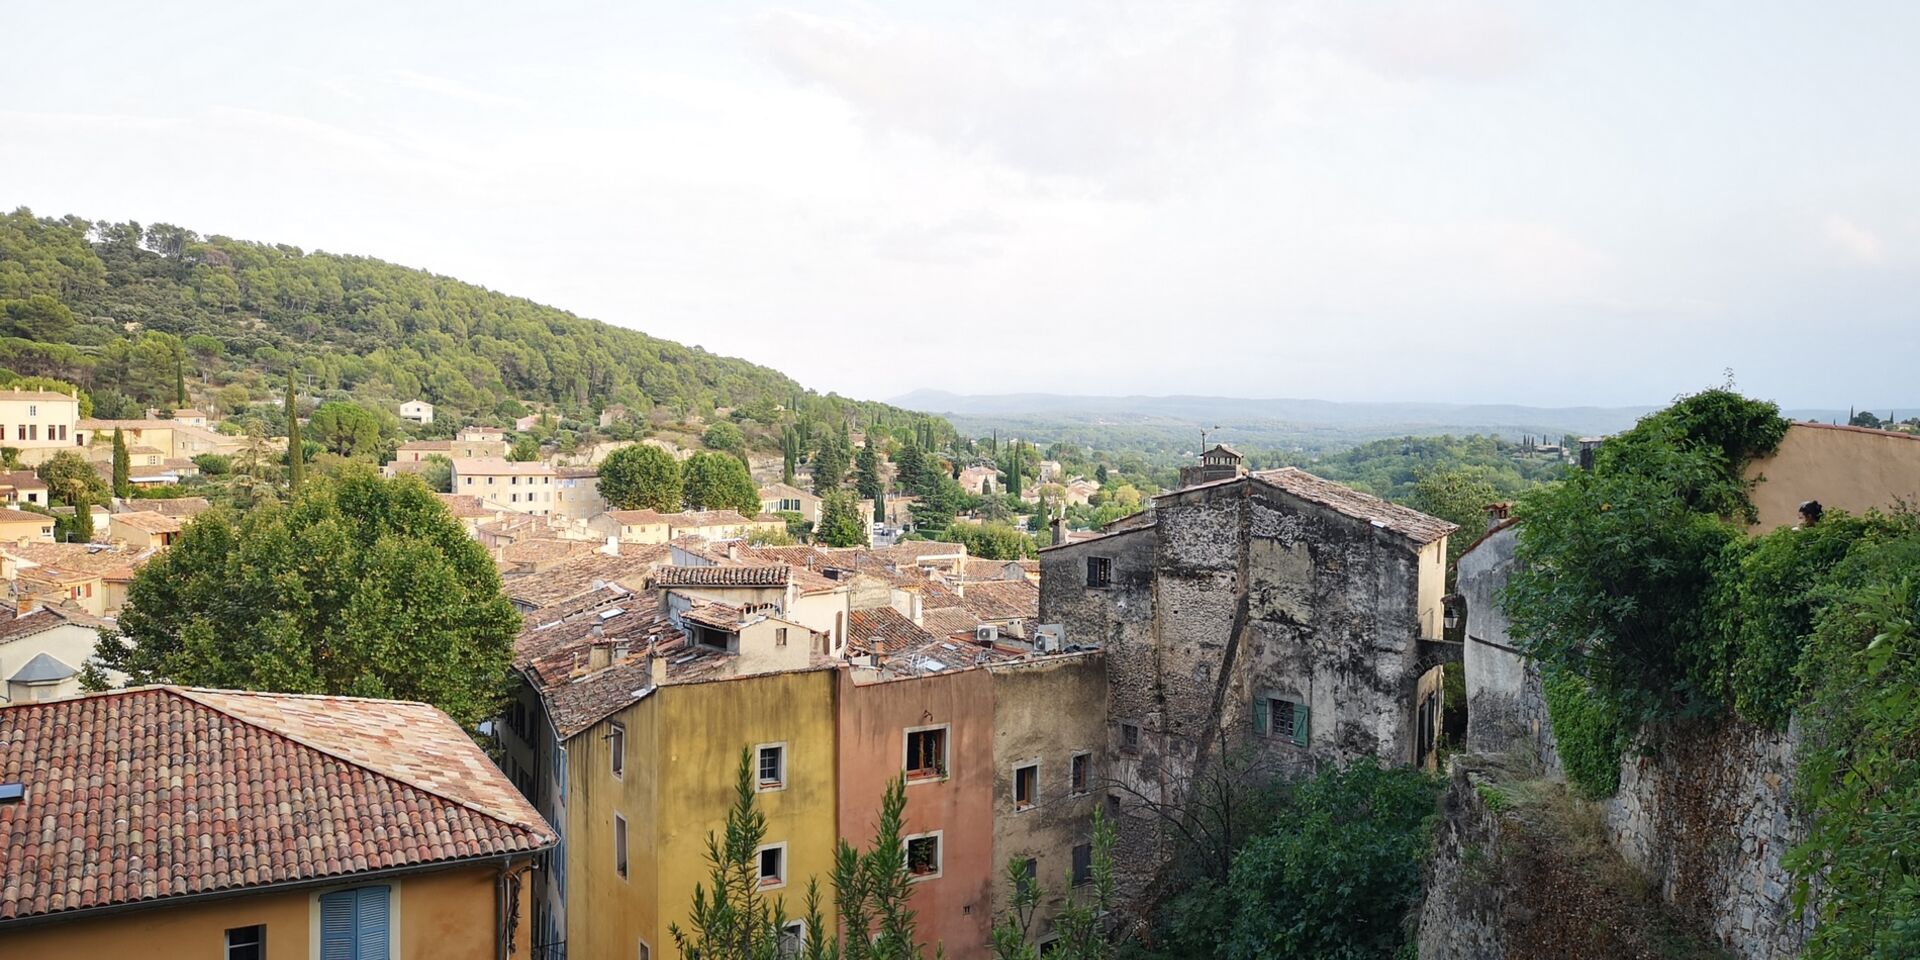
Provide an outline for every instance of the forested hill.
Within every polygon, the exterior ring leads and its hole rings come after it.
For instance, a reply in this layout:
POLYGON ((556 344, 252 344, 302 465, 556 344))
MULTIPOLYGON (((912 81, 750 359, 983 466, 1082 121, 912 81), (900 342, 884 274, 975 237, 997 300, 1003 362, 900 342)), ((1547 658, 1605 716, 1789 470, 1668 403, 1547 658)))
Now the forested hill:
POLYGON ((563 412, 585 414, 615 401, 642 415, 657 405, 678 416, 703 416, 716 406, 768 411, 778 405, 822 420, 835 413, 861 423, 898 421, 907 415, 891 406, 814 395, 782 373, 429 273, 372 259, 197 234, 175 226, 36 217, 24 208, 0 217, 0 366, 20 375, 53 377, 87 386, 99 406, 173 404, 182 367, 191 375, 211 365, 268 378, 296 368, 315 391, 343 391, 365 402, 385 405, 421 396, 455 416, 502 416, 519 412, 519 401, 552 404, 563 412))

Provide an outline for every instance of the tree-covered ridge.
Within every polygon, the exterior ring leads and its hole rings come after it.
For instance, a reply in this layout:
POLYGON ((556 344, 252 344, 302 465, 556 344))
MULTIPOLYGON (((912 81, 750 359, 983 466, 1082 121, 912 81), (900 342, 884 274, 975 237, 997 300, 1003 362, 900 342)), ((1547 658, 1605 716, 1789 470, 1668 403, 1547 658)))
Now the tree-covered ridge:
POLYGON ((641 415, 660 405, 679 415, 705 415, 717 407, 788 410, 807 419, 900 420, 905 414, 886 405, 813 394, 782 373, 441 276, 372 259, 194 233, 176 226, 38 217, 23 207, 0 218, 0 367, 123 392, 137 403, 182 404, 181 375, 204 376, 210 366, 274 372, 295 369, 314 390, 344 390, 363 400, 385 402, 422 397, 454 414, 472 416, 518 414, 521 402, 550 403, 563 412, 594 411, 616 402, 641 415))

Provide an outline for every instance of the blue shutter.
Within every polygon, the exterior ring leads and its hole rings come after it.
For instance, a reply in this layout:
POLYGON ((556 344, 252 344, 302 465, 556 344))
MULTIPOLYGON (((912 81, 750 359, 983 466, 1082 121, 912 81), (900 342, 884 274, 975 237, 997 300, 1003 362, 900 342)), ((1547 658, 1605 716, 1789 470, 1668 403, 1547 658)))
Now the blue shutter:
POLYGON ((390 887, 382 885, 362 888, 356 891, 358 895, 357 937, 358 951, 356 960, 389 960, 389 905, 390 887))
POLYGON ((1293 742, 1304 747, 1309 744, 1310 724, 1310 714, 1309 707, 1303 703, 1296 703, 1292 705, 1294 720, 1294 727, 1293 742))
POLYGON ((356 937, 357 891, 347 890, 324 895, 320 898, 321 912, 321 937, 320 960, 358 960, 356 937))
POLYGON ((1268 728, 1268 718, 1269 702, 1267 697, 1257 693, 1252 700, 1251 712, 1253 732, 1257 735, 1266 735, 1268 728))

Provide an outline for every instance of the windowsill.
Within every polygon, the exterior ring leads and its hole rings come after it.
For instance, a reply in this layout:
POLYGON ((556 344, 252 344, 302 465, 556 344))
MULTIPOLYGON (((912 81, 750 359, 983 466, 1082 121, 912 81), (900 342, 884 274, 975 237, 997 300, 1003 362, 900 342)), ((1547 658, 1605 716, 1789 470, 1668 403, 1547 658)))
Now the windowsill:
POLYGON ((1027 803, 1017 803, 1011 808, 1014 814, 1029 812, 1037 807, 1036 803, 1029 802, 1027 803))
POLYGON ((762 878, 759 883, 758 889, 762 891, 780 889, 786 887, 786 882, 784 878, 773 880, 766 878, 762 878))
POLYGON ((931 773, 917 774, 909 771, 906 776, 906 781, 908 786, 927 783, 944 782, 950 777, 944 773, 931 773))
POLYGON ((787 787, 784 781, 760 781, 755 788, 757 793, 777 792, 782 791, 787 787))
POLYGON ((943 875, 937 871, 928 873, 914 874, 910 875, 910 883, 916 883, 938 879, 943 875))

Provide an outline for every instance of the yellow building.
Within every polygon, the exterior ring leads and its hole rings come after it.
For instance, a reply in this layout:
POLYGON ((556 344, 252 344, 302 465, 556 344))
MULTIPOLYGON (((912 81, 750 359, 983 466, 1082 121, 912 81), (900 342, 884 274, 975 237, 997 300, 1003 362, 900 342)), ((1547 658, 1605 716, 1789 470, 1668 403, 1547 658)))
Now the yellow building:
MULTIPOLYGON (((768 835, 757 862, 766 873, 763 890, 784 900, 789 916, 800 915, 808 877, 827 883, 836 841, 835 674, 827 658, 807 658, 800 669, 753 673, 751 653, 692 641, 665 617, 652 596, 609 585, 559 607, 533 611, 516 649, 516 670, 526 682, 501 730, 508 770, 561 832, 544 888, 535 893, 535 919, 541 942, 566 941, 569 956, 677 958, 667 926, 686 926, 695 886, 708 883, 706 837, 722 829, 733 798, 735 764, 744 750, 752 759, 768 835)), ((771 634, 746 641, 773 644, 771 634)))
POLYGON ((427 704, 166 687, 145 687, 0 709, 0 768, 21 778, 0 788, 0 926, 0 950, 10 957, 305 958, 336 960, 531 958, 533 945, 523 894, 537 855, 553 843, 553 832, 457 725, 427 704))
POLYGON ((1747 464, 1743 476, 1754 485, 1750 495, 1759 519, 1749 530, 1758 533, 1800 523, 1799 506, 1809 500, 1819 502, 1825 510, 1844 510, 1856 516, 1871 510, 1891 511, 1901 503, 1920 502, 1920 436, 1868 428, 1807 423, 1792 423, 1774 453, 1747 464))
POLYGON ((109 537, 111 541, 125 544, 129 547, 142 550, 169 547, 184 527, 180 518, 153 511, 135 511, 112 514, 109 518, 109 537))
POLYGON ((457 458, 452 461, 453 493, 478 497, 488 505, 514 512, 539 515, 552 513, 555 502, 555 469, 548 464, 537 462, 515 462, 493 457, 478 458, 457 458))
POLYGON ((42 463, 58 451, 84 445, 79 429, 79 406, 76 396, 41 390, 0 390, 0 446, 12 447, 20 451, 21 462, 31 466, 42 463))
POLYGON ((54 541, 54 520, 52 516, 10 509, 0 508, 0 542, 6 543, 36 541, 49 542, 54 541))

